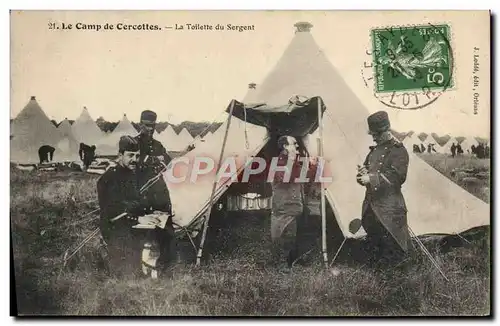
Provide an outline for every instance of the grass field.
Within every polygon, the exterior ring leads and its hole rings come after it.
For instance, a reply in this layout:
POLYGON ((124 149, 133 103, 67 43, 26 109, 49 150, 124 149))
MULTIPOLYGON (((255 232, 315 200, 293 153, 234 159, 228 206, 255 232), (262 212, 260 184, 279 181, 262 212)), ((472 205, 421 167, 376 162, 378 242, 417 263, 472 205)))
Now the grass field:
MULTIPOLYGON (((472 240, 444 250, 430 242, 429 247, 450 282, 445 281, 425 257, 415 253, 403 268, 385 269, 379 266, 368 267, 362 256, 355 255, 352 250, 343 250, 336 261, 335 268, 326 269, 322 266, 319 245, 314 246, 307 266, 298 266, 289 274, 282 274, 269 263, 268 220, 258 215, 246 216, 244 220, 236 219, 216 234, 210 234, 206 252, 210 254, 200 269, 193 266, 188 245, 183 250, 185 261, 174 267, 169 274, 157 280, 118 279, 106 277, 102 271, 101 248, 98 240, 91 242, 63 269, 60 263, 64 251, 82 239, 97 226, 95 221, 62 229, 59 224, 82 219, 84 214, 94 209, 96 176, 79 173, 42 173, 11 170, 11 224, 18 313, 22 315, 222 315, 263 315, 267 316, 300 315, 320 316, 411 315, 439 316, 444 315, 486 315, 490 313, 490 276, 489 237, 472 240)), ((466 158, 422 157, 446 175, 455 167, 477 167, 489 169, 489 160, 478 160, 466 158)), ((489 182, 484 180, 481 184, 468 190, 489 203, 489 182)), ((311 227, 312 243, 317 245, 320 241, 317 223, 311 227)), ((359 243, 346 243, 346 248, 355 248, 359 243)))

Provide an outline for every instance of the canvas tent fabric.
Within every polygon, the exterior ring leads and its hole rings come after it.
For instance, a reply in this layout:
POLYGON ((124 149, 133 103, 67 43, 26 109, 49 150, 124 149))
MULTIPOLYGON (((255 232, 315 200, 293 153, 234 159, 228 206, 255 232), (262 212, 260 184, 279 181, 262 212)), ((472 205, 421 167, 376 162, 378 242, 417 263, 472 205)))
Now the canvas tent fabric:
MULTIPOLYGON (((256 100, 271 106, 279 106, 285 104, 294 94, 311 98, 319 95, 323 100, 326 108, 323 124, 324 158, 334 180, 327 185, 326 194, 327 204, 335 214, 327 217, 335 220, 346 238, 361 237, 364 233, 362 228, 357 231, 349 229, 351 222, 361 218, 361 208, 366 189, 356 183, 357 164, 362 164, 373 142, 367 131, 367 124, 366 120, 370 113, 353 92, 317 45, 310 32, 306 29, 297 32, 276 65, 257 89, 256 100)), ((408 176, 402 190, 408 210, 408 223, 415 235, 434 234, 455 234, 480 225, 490 225, 489 205, 464 190, 408 150, 409 154, 408 176)), ((182 183, 170 185, 173 206, 176 213, 176 219, 181 225, 186 226, 204 213, 211 193, 213 177, 208 175, 203 183, 189 184, 182 183), (190 198, 188 203, 184 198, 190 198)), ((245 156, 256 152, 269 139, 266 128, 246 123, 236 117, 230 126, 226 155, 245 156), (248 137, 244 137, 247 128, 248 137), (244 146, 247 139, 249 146, 244 146)), ((187 154, 188 158, 203 154, 217 157, 220 151, 227 122, 221 126, 212 139, 187 154)), ((217 193, 224 192, 227 187, 218 183, 217 193)))
POLYGON ((129 136, 134 137, 138 135, 139 133, 128 119, 125 113, 122 118, 117 125, 114 130, 105 137, 103 137, 96 147, 97 147, 96 152, 100 155, 116 155, 118 152, 118 142, 122 136, 129 136))
POLYGON ((11 161, 17 163, 35 164, 39 162, 38 151, 39 147, 43 145, 49 145, 55 148, 62 137, 60 132, 47 116, 37 101, 35 96, 32 96, 28 103, 12 122, 11 129, 12 137, 10 141, 10 147, 11 161))
POLYGON ((177 137, 177 140, 181 149, 182 150, 186 149, 192 142, 193 144, 194 139, 187 129, 185 128, 183 128, 179 133, 177 137))
POLYGON ((173 129, 169 124, 166 129, 159 133, 156 139, 161 142, 164 147, 165 147, 167 151, 172 151, 174 146, 177 135, 173 129))
POLYGON ((79 117, 75 121, 71 127, 75 138, 77 142, 81 143, 82 142, 90 146, 94 145, 100 142, 105 136, 106 138, 106 133, 101 130, 96 123, 92 118, 86 107, 84 107, 79 117))
POLYGON ((67 118, 62 121, 58 127, 59 132, 60 131, 62 138, 56 145, 56 150, 54 154, 54 161, 79 161, 79 155, 78 153, 79 149, 79 144, 76 140, 73 133, 71 125, 67 118))
POLYGON ((472 154, 471 147, 474 146, 478 146, 479 144, 475 138, 470 136, 468 137, 466 137, 460 144, 465 155, 466 154, 472 154))
POLYGON ((413 145, 419 145, 420 147, 421 142, 422 141, 418 138, 416 133, 413 133, 412 135, 405 137, 402 143, 408 151, 413 151, 413 145))
POLYGON ((233 115, 241 120, 257 125, 265 127, 272 133, 302 137, 315 131, 318 127, 318 106, 320 106, 322 114, 325 110, 324 105, 319 97, 315 97, 302 101, 298 98, 290 100, 287 104, 276 107, 270 106, 266 104, 246 105, 236 101, 234 108, 233 115))
POLYGON ((455 137, 452 137, 442 146, 441 151, 446 154, 450 154, 451 156, 451 148, 454 143, 455 145, 459 144, 459 143, 455 137))
POLYGON ((243 103, 248 104, 256 104, 256 102, 257 102, 255 97, 256 93, 257 85, 256 83, 249 83, 248 85, 248 89, 246 94, 242 101, 243 103))

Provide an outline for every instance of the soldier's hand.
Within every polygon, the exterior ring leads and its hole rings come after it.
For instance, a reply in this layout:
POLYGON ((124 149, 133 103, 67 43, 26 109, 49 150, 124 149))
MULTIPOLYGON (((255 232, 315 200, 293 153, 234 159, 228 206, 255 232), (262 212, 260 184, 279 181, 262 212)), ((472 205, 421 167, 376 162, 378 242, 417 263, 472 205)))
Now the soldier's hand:
POLYGON ((364 174, 362 175, 357 177, 357 181, 362 185, 366 185, 370 183, 370 179, 368 174, 364 174))
POLYGON ((145 216, 141 216, 138 218, 138 222, 141 224, 148 225, 152 225, 159 224, 160 222, 160 221, 156 216, 148 215, 143 215, 145 216))
POLYGON ((366 166, 363 165, 363 166, 358 165, 358 173, 359 175, 363 175, 368 173, 368 171, 366 167, 366 166))

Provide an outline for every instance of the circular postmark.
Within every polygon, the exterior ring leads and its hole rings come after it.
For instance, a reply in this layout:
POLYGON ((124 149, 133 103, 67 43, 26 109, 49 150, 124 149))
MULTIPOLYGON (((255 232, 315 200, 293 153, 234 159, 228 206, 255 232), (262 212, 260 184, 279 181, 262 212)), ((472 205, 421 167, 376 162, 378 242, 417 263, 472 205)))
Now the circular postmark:
POLYGON ((371 30, 372 48, 366 51, 366 59, 361 70, 362 77, 367 88, 373 90, 373 94, 380 102, 389 107, 397 109, 410 110, 421 109, 433 103, 447 90, 453 87, 453 54, 450 42, 450 27, 446 25, 435 25, 430 24, 376 29, 371 30))

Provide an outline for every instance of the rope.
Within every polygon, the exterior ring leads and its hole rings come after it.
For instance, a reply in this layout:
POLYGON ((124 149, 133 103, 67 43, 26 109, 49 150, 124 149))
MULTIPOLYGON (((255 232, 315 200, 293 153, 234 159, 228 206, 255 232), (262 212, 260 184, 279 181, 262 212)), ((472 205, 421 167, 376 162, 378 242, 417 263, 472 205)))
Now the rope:
POLYGON ((250 145, 249 144, 248 138, 247 123, 247 109, 245 105, 243 106, 244 110, 244 126, 245 142, 245 146, 248 151, 250 145))
POLYGON ((331 267, 336 259, 341 250, 347 239, 345 236, 344 239, 336 253, 331 262, 329 266, 331 267))
POLYGON ((441 269, 438 264, 434 259, 430 253, 424 245, 420 240, 415 234, 410 227, 408 227, 410 234, 413 237, 424 253, 429 259, 434 266, 446 280, 447 281, 449 282, 449 280, 441 269))

